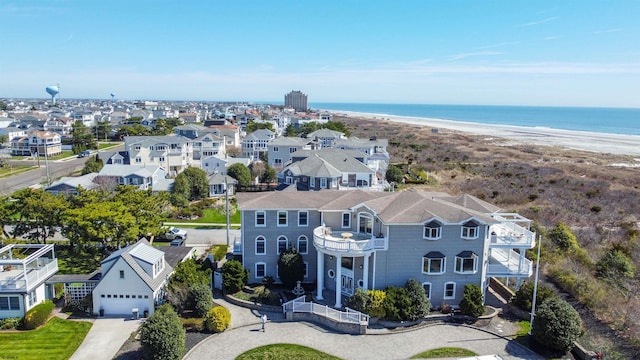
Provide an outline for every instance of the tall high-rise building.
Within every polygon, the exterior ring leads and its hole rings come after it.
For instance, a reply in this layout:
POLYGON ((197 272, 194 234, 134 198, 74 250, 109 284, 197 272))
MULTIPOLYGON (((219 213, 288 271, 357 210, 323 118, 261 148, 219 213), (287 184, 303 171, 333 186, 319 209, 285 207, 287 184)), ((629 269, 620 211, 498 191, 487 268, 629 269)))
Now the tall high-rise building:
POLYGON ((292 91, 285 95, 285 107, 291 107, 298 111, 303 112, 308 109, 307 102, 307 95, 299 91, 292 91))

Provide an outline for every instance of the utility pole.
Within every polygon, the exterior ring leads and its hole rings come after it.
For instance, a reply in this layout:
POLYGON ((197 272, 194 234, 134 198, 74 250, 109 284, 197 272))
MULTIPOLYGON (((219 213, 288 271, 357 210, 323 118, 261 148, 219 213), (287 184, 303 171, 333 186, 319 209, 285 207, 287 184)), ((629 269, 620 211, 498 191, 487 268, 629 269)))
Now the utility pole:
POLYGON ((536 269, 534 286, 532 304, 530 322, 530 326, 529 335, 531 335, 534 321, 537 291, 539 271, 540 256, 541 244, 542 237, 540 235, 539 237, 538 248, 536 265, 536 269))
POLYGON ((225 192, 226 212, 226 238, 227 250, 230 244, 230 227, 229 206, 229 196, 228 185, 227 176, 228 175, 224 174, 225 184, 225 192))

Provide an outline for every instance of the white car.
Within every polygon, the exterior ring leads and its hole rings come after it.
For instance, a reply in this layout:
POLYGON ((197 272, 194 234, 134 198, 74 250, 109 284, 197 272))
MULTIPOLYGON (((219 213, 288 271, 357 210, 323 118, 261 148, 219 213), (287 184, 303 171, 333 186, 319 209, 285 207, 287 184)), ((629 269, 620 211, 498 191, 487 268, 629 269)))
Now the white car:
POLYGON ((187 233, 185 230, 179 229, 175 227, 169 227, 166 232, 165 235, 166 239, 173 240, 185 240, 187 237, 187 233))

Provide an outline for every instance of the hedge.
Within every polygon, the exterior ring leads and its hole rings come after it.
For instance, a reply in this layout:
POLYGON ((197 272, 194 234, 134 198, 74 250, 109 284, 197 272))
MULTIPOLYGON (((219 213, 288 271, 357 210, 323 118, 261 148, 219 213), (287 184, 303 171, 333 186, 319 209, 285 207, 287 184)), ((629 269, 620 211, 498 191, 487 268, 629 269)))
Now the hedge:
POLYGON ((42 303, 34 307, 28 311, 25 315, 23 322, 23 329, 27 330, 31 330, 36 328, 46 323, 54 308, 55 304, 49 300, 47 300, 42 303))

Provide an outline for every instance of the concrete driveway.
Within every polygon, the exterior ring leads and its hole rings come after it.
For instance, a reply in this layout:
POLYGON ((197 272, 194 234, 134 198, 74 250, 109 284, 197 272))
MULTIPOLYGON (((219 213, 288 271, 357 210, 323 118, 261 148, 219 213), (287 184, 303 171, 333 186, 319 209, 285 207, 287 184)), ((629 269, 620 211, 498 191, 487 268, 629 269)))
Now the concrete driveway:
POLYGON ((70 359, 73 360, 84 360, 88 359, 95 360, 109 360, 113 359, 119 350, 132 333, 138 329, 143 320, 134 320, 127 318, 103 317, 95 320, 90 330, 82 343, 70 359))

